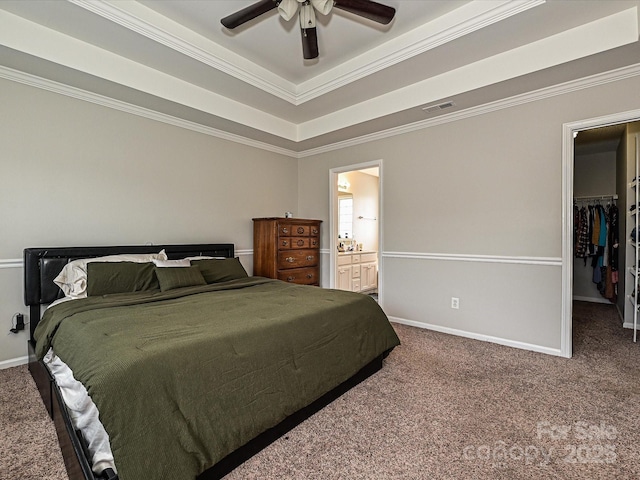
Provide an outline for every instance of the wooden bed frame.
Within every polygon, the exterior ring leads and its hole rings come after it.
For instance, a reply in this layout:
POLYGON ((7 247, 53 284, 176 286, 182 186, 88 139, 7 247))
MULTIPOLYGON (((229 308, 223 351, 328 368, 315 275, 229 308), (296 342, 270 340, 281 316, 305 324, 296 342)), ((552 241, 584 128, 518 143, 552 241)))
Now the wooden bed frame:
MULTIPOLYGON (((164 248, 169 259, 177 259, 192 256, 234 257, 234 244, 188 244, 184 245, 123 246, 50 248, 28 248, 24 250, 24 285, 25 305, 30 307, 29 369, 49 414, 54 421, 69 480, 117 480, 118 476, 109 468, 99 476, 95 476, 91 469, 85 442, 80 433, 74 429, 59 389, 47 367, 36 358, 34 332, 41 317, 41 307, 63 296, 61 290, 52 281, 70 260, 120 254, 133 254, 156 253, 164 248)), ((380 355, 352 377, 317 400, 286 418, 279 424, 264 432, 198 476, 196 480, 210 480, 219 479, 309 417, 381 368, 384 355, 380 355)))

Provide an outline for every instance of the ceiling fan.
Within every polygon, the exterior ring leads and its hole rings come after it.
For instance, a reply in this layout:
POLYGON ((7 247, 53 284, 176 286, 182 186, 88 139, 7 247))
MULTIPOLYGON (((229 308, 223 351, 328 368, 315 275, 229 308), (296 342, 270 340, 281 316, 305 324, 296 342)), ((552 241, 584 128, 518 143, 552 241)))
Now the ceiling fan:
POLYGON ((301 30, 304 59, 313 59, 318 57, 318 49, 315 11, 325 16, 335 7, 363 17, 385 25, 391 22, 395 14, 394 8, 369 0, 260 0, 260 1, 230 15, 221 20, 222 25, 229 29, 233 29, 273 9, 277 8, 280 15, 285 21, 289 21, 298 13, 301 30))

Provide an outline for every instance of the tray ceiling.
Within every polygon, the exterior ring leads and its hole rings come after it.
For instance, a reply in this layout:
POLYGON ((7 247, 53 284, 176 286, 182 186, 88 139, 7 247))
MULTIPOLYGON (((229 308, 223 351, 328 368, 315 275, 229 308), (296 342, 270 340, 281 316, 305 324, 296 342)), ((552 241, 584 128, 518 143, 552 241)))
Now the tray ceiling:
POLYGON ((386 27, 337 9, 325 17, 318 16, 319 59, 308 61, 302 59, 300 31, 295 21, 285 22, 273 11, 229 32, 219 23, 219 19, 254 2, 242 0, 164 0, 116 1, 94 0, 4 0, 0 5, 0 76, 123 109, 131 108, 167 119, 237 141, 246 141, 296 154, 445 116, 458 115, 467 110, 511 97, 623 68, 636 70, 640 53, 638 38, 638 1, 540 0, 492 1, 382 0, 398 10, 394 21, 386 27), (422 107, 453 100, 453 108, 427 113, 422 107))

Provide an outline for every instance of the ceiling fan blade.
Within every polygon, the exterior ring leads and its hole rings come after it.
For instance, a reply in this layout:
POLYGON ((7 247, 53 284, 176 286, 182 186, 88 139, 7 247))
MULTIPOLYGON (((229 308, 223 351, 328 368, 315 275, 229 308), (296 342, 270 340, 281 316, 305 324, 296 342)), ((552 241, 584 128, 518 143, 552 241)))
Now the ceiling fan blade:
POLYGON ((301 28, 302 40, 303 51, 303 55, 304 59, 312 59, 317 58, 319 53, 318 50, 317 34, 316 27, 311 28, 301 28))
POLYGON ((234 13, 222 19, 221 20, 222 25, 229 29, 233 29, 277 7, 280 2, 277 0, 262 0, 234 13))
POLYGON ((395 14, 395 9, 391 7, 369 0, 335 0, 334 7, 344 10, 385 25, 391 22, 395 14))

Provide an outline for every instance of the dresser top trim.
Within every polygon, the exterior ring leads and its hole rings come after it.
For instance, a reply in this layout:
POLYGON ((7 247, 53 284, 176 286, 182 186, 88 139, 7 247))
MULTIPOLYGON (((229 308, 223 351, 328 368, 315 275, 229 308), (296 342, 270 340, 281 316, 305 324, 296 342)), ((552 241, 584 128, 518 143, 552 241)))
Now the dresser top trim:
POLYGON ((254 218, 251 220, 256 221, 271 221, 278 220, 276 221, 297 222, 315 222, 322 223, 322 220, 310 219, 297 218, 275 217, 267 217, 263 218, 254 218))

